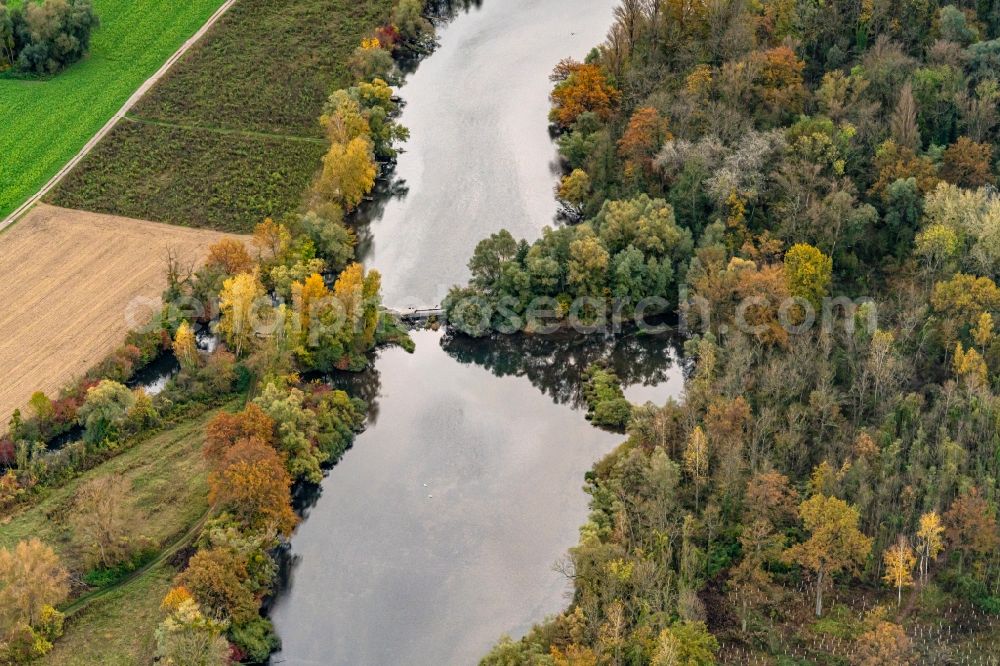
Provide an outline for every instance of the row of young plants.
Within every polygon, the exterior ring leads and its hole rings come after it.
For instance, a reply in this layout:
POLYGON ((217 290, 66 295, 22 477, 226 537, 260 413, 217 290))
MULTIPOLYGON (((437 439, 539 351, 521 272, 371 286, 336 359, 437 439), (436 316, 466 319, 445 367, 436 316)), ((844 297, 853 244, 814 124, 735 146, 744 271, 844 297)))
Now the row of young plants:
MULTIPOLYGON (((419 0, 401 0, 390 25, 382 26, 359 46, 352 61, 358 84, 332 93, 320 120, 330 139, 329 152, 301 211, 261 222, 248 242, 230 238, 214 244, 198 270, 170 258, 163 311, 145 330, 129 334, 127 344, 52 400, 40 392, 32 398, 29 418, 16 413, 0 450, 8 469, 0 484, 0 509, 7 512, 175 422, 242 395, 247 405, 239 414, 220 413, 207 427, 205 450, 213 515, 196 541, 197 549, 163 603, 165 618, 157 633, 158 655, 166 664, 260 662, 278 645, 269 621, 260 614, 261 603, 272 590, 276 568, 273 551, 297 524, 290 493, 293 483, 319 483, 325 466, 337 462, 366 418, 365 403, 320 383, 302 381, 301 373, 364 369, 374 348, 395 343, 412 350, 412 342, 401 324, 381 307, 379 274, 353 262, 355 237, 343 220, 372 191, 380 163, 395 156, 393 144, 407 135, 396 123, 397 106, 387 81, 397 77, 393 52, 425 49, 434 32, 419 0), (164 353, 173 354, 181 367, 162 392, 152 397, 124 385, 139 369, 164 353), (199 350, 195 331, 212 327, 221 342, 211 353, 199 350), (78 430, 83 438, 54 451, 45 445, 78 430)), ((3 616, 0 626, 0 660, 20 663, 45 654, 61 632, 61 616, 55 608, 68 597, 68 575, 51 548, 34 540, 0 556, 44 561, 57 583, 38 591, 29 580, 19 580, 6 591, 30 592, 31 603, 3 616)), ((147 555, 124 547, 90 581, 106 585, 117 577, 108 575, 147 555)))

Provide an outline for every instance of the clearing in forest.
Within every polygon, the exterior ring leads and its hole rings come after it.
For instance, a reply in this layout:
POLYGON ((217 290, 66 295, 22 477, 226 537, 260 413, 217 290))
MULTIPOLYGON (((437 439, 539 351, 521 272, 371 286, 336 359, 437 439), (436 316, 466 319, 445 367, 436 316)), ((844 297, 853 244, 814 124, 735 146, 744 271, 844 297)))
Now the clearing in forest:
POLYGON ((35 391, 42 390, 53 397, 59 389, 120 345, 128 329, 125 312, 135 298, 158 299, 166 285, 166 255, 168 248, 187 261, 201 261, 209 245, 221 239, 223 234, 40 205, 27 214, 19 223, 0 236, 0 303, 5 304, 0 314, 0 421, 5 426, 15 408, 23 407, 35 391))
POLYGON ((389 18, 393 0, 239 0, 67 177, 47 199, 57 205, 190 226, 247 233, 265 217, 281 215, 297 208, 328 147, 318 120, 329 93, 353 80, 344 63, 366 33, 389 18))

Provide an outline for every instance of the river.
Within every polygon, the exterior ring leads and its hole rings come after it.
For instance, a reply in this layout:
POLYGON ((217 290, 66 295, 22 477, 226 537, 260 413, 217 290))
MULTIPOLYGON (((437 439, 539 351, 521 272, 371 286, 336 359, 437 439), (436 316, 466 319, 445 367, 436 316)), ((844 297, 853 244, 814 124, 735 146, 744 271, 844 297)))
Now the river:
MULTIPOLYGON (((679 392, 681 374, 669 338, 631 336, 612 340, 599 336, 504 337, 478 341, 428 330, 415 332, 416 352, 382 350, 369 371, 346 380, 352 392, 371 402, 368 427, 303 508, 304 520, 292 538, 286 584, 269 611, 284 644, 273 663, 367 666, 475 664, 503 632, 519 637, 535 622, 567 606, 568 579, 552 567, 575 542, 588 508, 582 488, 585 471, 623 438, 588 425, 580 401, 580 373, 593 359, 608 359, 630 387, 630 398, 660 402, 679 392)), ((479 239, 501 228, 532 240, 554 218, 555 150, 547 129, 549 71, 564 56, 582 57, 605 36, 615 0, 486 0, 439 29, 440 48, 422 63, 399 93, 407 103, 401 120, 412 132, 384 200, 374 207, 360 252, 368 265, 382 270, 385 301, 391 307, 437 306, 448 287, 467 278, 466 262, 479 239)))

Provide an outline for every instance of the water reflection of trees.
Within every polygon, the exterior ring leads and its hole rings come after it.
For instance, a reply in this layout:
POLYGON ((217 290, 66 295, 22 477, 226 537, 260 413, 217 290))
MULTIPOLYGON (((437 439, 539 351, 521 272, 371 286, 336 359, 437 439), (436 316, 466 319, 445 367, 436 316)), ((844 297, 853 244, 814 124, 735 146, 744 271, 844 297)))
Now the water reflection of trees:
POLYGON ((426 5, 426 14, 435 20, 442 20, 446 21, 455 17, 459 11, 468 11, 472 9, 481 9, 484 0, 430 0, 426 5))
POLYGON ((550 335, 498 335, 477 339, 459 334, 447 334, 440 343, 447 353, 461 363, 480 365, 499 377, 510 376, 526 377, 534 386, 560 404, 582 406, 583 373, 589 365, 597 361, 609 363, 625 386, 637 384, 653 385, 665 382, 671 373, 680 372, 680 338, 673 334, 643 334, 634 332, 615 336, 596 334, 561 333, 550 335))
POLYGON ((360 372, 337 371, 332 373, 309 373, 303 376, 304 381, 315 381, 326 384, 335 389, 344 391, 353 398, 358 398, 366 402, 367 408, 367 415, 366 426, 374 425, 378 420, 380 409, 378 399, 380 394, 381 382, 380 372, 376 366, 375 359, 371 359, 367 368, 360 372))
POLYGON ((370 257, 373 249, 374 237, 372 230, 372 223, 381 220, 390 201, 406 197, 409 191, 406 181, 398 176, 395 163, 385 163, 380 166, 382 171, 372 192, 359 208, 346 219, 348 223, 355 233, 357 239, 356 252, 356 258, 363 262, 370 257))
MULTIPOLYGON (((374 189, 357 210, 348 216, 347 221, 357 236, 356 256, 358 260, 363 262, 371 256, 374 240, 372 225, 383 217, 386 208, 390 201, 404 198, 409 192, 408 184, 396 172, 396 162, 381 162, 379 176, 376 180, 374 189)), ((441 25, 450 21, 459 13, 481 8, 483 0, 435 0, 427 4, 426 14, 434 23, 441 25)), ((409 56, 403 55, 397 58, 397 65, 402 75, 406 77, 415 72, 426 53, 416 52, 409 56)), ((405 144, 399 150, 406 152, 405 144)), ((405 99, 400 104, 405 108, 405 99)))

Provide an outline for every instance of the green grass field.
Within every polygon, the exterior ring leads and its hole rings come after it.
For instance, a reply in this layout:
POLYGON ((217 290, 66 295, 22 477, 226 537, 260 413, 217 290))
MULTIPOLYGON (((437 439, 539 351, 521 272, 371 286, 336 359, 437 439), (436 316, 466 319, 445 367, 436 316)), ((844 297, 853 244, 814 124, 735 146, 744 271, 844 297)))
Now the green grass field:
POLYGON ((169 564, 162 564, 148 572, 143 576, 112 591, 67 620, 63 636, 54 642, 54 649, 40 662, 62 666, 129 666, 152 663, 155 652, 155 629, 164 617, 160 605, 177 572, 169 564))
POLYGON ((94 34, 90 56, 49 80, 22 80, 0 76, 0 218, 4 217, 37 190, 84 146, 142 83, 153 74, 180 45, 198 30, 221 4, 222 0, 93 0, 102 25, 94 34))
POLYGON ((328 94, 351 81, 344 63, 363 37, 388 19, 393 0, 240 0, 170 72, 50 195, 47 201, 61 206, 231 232, 248 232, 266 216, 277 216, 297 209, 326 149, 318 119, 328 94))

